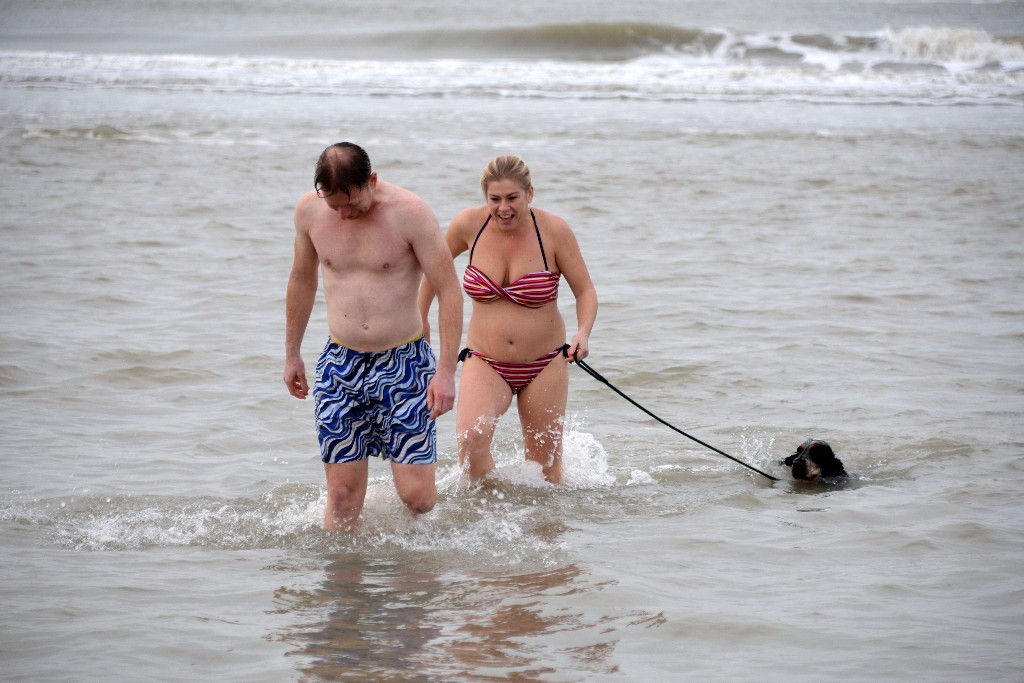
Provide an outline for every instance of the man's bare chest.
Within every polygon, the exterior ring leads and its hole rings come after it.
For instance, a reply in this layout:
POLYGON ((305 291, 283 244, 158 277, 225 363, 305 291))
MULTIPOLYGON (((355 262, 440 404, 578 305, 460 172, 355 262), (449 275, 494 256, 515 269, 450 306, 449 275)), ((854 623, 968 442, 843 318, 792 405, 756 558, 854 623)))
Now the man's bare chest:
POLYGON ((324 268, 336 271, 393 272, 403 271, 413 266, 414 258, 411 246, 397 231, 373 226, 347 227, 326 225, 314 231, 311 237, 321 264, 324 268))

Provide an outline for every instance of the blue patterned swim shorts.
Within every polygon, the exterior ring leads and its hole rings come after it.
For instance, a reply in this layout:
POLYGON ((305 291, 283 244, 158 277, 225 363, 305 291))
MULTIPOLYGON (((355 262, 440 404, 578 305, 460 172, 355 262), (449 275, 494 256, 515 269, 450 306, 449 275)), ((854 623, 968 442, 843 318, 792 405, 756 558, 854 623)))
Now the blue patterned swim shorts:
POLYGON ((427 464, 436 462, 436 429, 426 404, 427 387, 434 374, 436 362, 431 346, 422 337, 408 344, 381 352, 357 352, 328 340, 318 361, 314 391, 316 424, 323 463, 338 463, 357 461, 373 455, 402 464, 427 464))

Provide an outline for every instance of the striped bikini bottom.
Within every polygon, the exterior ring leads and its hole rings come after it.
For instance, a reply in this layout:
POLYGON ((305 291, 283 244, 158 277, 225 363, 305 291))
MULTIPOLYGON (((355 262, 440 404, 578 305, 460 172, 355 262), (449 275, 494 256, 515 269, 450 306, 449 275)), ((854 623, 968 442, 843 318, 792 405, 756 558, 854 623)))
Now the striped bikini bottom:
POLYGON ((470 355, 479 358, 491 367, 511 388, 514 395, 519 393, 527 387, 547 366, 551 361, 560 354, 567 357, 568 344, 564 344, 557 349, 533 361, 522 363, 505 362, 494 359, 474 351, 467 347, 460 352, 459 361, 465 361, 470 355))

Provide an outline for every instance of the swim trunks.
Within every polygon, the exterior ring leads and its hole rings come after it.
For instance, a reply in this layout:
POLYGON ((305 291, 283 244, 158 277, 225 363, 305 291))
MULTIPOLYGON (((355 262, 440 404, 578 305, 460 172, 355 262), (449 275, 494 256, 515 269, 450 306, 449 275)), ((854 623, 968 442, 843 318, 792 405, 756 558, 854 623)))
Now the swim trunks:
POLYGON ((431 346, 421 337, 413 342, 381 352, 357 352, 328 339, 317 364, 314 392, 316 424, 323 463, 351 462, 374 456, 402 464, 427 464, 436 462, 436 429, 426 404, 427 387, 434 374, 436 363, 431 346))

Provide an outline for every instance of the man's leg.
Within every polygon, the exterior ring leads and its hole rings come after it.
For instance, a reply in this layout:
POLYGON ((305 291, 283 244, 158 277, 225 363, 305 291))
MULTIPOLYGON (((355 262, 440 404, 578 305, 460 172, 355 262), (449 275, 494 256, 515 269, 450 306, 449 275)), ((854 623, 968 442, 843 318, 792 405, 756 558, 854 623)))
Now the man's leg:
POLYGON ((392 361, 384 369, 388 375, 378 376, 377 381, 383 382, 386 376, 388 389, 383 398, 389 415, 385 452, 390 463, 395 487, 401 499, 408 509, 416 514, 428 513, 435 505, 437 497, 435 480, 436 446, 436 427, 427 405, 427 390, 434 373, 434 355, 428 343, 422 338, 394 350, 392 361))
POLYGON ((436 467, 434 463, 424 464, 401 464, 392 462, 391 467, 396 490, 403 502, 413 513, 420 514, 428 512, 434 507, 437 497, 435 474, 436 467))
POLYGON ((324 517, 324 528, 328 530, 353 531, 358 527, 359 516, 365 499, 368 477, 368 459, 341 463, 325 463, 328 497, 324 517))

